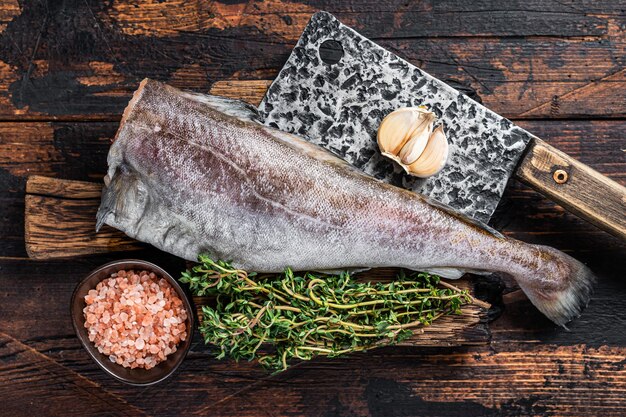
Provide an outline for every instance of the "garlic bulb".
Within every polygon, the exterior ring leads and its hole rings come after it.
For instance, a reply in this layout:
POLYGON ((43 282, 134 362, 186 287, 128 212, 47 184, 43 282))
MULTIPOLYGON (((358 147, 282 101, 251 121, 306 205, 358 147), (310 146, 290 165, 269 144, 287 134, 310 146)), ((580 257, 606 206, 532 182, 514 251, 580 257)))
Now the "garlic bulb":
POLYGON ((436 120, 435 114, 421 107, 408 107, 398 109, 386 116, 378 129, 378 145, 383 155, 397 162, 410 175, 425 178, 436 174, 444 167, 448 156, 448 145, 442 125, 433 130, 433 126, 436 120))

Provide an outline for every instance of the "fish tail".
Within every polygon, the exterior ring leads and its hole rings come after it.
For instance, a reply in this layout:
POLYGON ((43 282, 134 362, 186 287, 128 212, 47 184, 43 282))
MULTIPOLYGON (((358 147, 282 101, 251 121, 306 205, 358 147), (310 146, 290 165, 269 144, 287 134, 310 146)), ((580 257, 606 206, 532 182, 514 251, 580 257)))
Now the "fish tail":
POLYGON ((593 272, 585 265, 568 255, 553 248, 544 246, 533 246, 534 249, 539 250, 540 260, 539 268, 528 272, 522 276, 515 277, 519 285, 534 305, 546 316, 555 323, 564 327, 566 323, 580 316, 584 308, 588 305, 596 278, 593 272))

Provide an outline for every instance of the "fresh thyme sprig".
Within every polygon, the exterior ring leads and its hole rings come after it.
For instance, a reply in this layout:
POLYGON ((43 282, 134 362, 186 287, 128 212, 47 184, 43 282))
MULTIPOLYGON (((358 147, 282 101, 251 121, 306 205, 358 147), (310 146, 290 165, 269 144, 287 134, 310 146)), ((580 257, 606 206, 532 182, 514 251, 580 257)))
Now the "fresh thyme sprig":
POLYGON ((180 281, 188 284, 194 295, 215 297, 215 306, 202 306, 202 318, 200 329, 206 343, 217 346, 220 350, 216 358, 251 359, 257 358, 262 365, 279 371, 287 369, 291 359, 309 360, 316 356, 334 357, 351 352, 364 351, 373 347, 394 344, 409 337, 442 316, 450 314, 461 314, 461 305, 476 302, 466 291, 440 281, 439 277, 424 273, 414 273, 408 278, 402 271, 394 282, 357 282, 346 272, 336 275, 309 273, 296 274, 288 268, 283 274, 263 276, 236 269, 229 262, 212 260, 209 256, 199 255, 199 265, 183 273, 180 281), (270 345, 271 351, 260 347, 270 345))

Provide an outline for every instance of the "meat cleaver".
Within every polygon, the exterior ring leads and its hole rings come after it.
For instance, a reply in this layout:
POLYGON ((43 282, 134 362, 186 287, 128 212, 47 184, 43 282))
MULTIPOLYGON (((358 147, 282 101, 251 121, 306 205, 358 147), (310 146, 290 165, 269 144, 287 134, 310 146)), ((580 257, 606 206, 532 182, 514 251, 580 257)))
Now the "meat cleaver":
POLYGON ((376 178, 423 194, 444 203, 477 220, 487 223, 501 198, 508 180, 512 175, 580 217, 621 238, 626 238, 626 188, 577 161, 444 83, 345 26, 329 13, 320 12, 313 15, 288 60, 268 90, 259 107, 260 113, 266 124, 301 136, 331 151, 376 178), (384 116, 400 107, 424 105, 436 114, 443 125, 450 145, 448 164, 436 175, 425 180, 406 175, 400 167, 380 154, 376 140, 377 129, 384 116))

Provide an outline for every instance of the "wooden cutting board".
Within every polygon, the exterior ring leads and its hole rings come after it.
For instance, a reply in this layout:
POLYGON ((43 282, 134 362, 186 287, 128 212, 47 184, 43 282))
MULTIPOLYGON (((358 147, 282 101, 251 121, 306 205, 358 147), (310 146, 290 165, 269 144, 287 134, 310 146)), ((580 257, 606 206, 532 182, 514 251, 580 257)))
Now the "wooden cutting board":
MULTIPOLYGON (((38 260, 51 260, 114 252, 127 253, 148 247, 105 224, 98 234, 95 230, 95 217, 100 201, 102 184, 97 183, 59 179, 40 176, 32 176, 27 179, 25 202, 25 235, 26 249, 30 258, 38 260)), ((452 346, 486 344, 490 339, 490 332, 487 323, 487 311, 475 305, 464 306, 462 315, 444 317, 406 341, 401 345, 414 346, 452 346)), ((259 103, 270 81, 256 80, 254 81, 226 81, 215 83, 210 92, 213 94, 243 99, 255 105, 259 103)), ((370 280, 387 280, 393 278, 397 271, 392 269, 378 269, 359 274, 359 279, 370 280)), ((459 288, 468 289, 474 295, 474 285, 470 279, 462 279, 454 282, 459 288)), ((207 300, 199 297, 193 299, 198 310, 207 300)))

